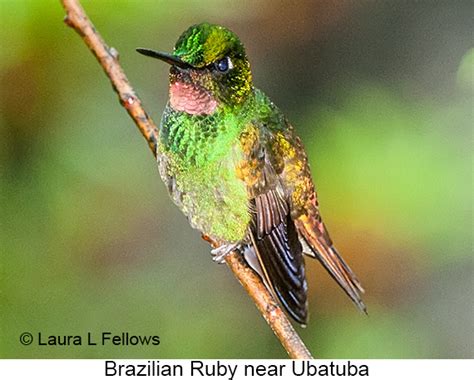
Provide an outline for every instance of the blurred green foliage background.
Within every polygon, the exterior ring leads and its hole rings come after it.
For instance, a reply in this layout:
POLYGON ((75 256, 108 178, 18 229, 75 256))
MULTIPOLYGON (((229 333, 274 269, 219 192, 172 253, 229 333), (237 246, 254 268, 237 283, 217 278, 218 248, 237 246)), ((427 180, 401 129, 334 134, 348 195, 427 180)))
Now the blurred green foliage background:
MULTIPOLYGON (((157 122, 167 98, 167 66, 135 54, 135 46, 170 51, 180 33, 191 24, 207 20, 232 28, 246 44, 256 82, 291 119, 308 150, 324 216, 336 244, 365 284, 369 317, 362 316, 314 260, 307 260, 310 294, 311 321, 306 329, 297 328, 315 356, 329 358, 474 358, 473 316, 472 183, 474 58, 471 1, 442 2, 336 1, 83 1, 83 5, 106 41, 120 52, 122 66, 157 122)), ((3 42, 0 51, 0 240, 0 358, 92 358, 115 357, 178 358, 286 358, 286 354, 229 269, 211 262, 208 248, 169 199, 146 144, 118 102, 105 75, 76 33, 63 24, 64 13, 58 1, 0 1, 0 22, 3 42), (23 331, 48 335, 81 335, 104 332, 160 335, 161 345, 148 347, 56 347, 22 346, 17 339, 23 331)))

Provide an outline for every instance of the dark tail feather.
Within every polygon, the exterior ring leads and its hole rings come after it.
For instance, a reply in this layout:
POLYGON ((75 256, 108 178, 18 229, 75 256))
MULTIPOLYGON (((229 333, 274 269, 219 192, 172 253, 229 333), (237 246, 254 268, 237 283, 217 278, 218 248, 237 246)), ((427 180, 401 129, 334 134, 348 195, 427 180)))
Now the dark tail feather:
POLYGON ((333 245, 331 240, 323 223, 314 218, 306 216, 302 216, 295 221, 296 228, 312 252, 312 256, 318 259, 329 273, 344 291, 351 299, 361 312, 367 313, 366 307, 360 296, 364 291, 360 282, 333 245))

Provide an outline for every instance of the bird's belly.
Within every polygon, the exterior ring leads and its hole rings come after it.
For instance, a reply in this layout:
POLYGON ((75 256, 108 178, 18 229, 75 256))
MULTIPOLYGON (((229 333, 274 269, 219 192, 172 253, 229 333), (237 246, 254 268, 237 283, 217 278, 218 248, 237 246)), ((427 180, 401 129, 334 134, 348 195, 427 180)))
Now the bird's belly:
POLYGON ((227 162, 211 163, 203 168, 185 167, 171 163, 165 156, 159 160, 160 168, 160 173, 174 202, 187 217, 192 227, 218 241, 231 243, 243 240, 246 236, 251 217, 248 208, 248 200, 246 188, 244 182, 238 179, 233 165, 227 162))

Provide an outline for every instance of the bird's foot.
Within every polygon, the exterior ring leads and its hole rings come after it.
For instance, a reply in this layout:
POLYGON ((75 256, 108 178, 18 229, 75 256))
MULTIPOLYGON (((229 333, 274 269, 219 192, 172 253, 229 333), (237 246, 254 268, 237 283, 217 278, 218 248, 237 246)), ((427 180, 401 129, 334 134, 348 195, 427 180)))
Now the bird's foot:
POLYGON ((213 261, 221 265, 224 261, 226 256, 238 248, 240 244, 238 243, 234 243, 230 244, 225 244, 211 250, 211 253, 213 261))

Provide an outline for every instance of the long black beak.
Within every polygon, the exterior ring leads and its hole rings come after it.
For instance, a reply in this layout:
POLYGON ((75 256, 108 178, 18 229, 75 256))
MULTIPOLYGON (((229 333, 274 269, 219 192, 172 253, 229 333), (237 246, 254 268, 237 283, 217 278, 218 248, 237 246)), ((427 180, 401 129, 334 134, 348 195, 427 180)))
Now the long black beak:
POLYGON ((158 59, 167 63, 171 65, 176 66, 183 69, 187 69, 191 68, 191 65, 183 61, 179 58, 173 55, 164 52, 160 52, 148 49, 142 48, 137 48, 136 51, 143 55, 158 59))

